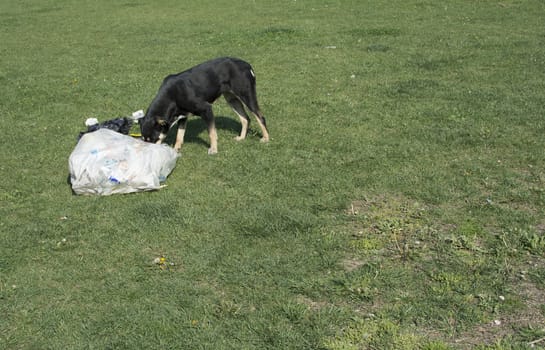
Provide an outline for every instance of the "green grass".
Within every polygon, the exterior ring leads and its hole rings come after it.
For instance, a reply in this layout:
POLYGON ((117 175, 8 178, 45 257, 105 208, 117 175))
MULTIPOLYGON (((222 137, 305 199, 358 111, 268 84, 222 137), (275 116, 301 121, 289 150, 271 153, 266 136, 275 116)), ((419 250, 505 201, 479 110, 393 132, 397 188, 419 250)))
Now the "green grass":
POLYGON ((545 119, 545 3, 538 1, 220 1, 91 2, 87 1, 0 1, 0 127, 3 138, 0 159, 0 349, 483 349, 487 350, 545 348, 545 119), (237 144, 238 120, 222 100, 215 105, 219 137, 219 155, 207 157, 208 140, 203 121, 191 118, 182 155, 163 189, 156 192, 100 197, 74 197, 67 182, 68 158, 86 118, 111 119, 148 106, 164 77, 212 57, 234 55, 251 62, 257 74, 258 95, 270 129, 271 143, 260 144, 255 120, 247 140, 237 144), (160 256, 166 257, 165 269, 152 262, 160 256))

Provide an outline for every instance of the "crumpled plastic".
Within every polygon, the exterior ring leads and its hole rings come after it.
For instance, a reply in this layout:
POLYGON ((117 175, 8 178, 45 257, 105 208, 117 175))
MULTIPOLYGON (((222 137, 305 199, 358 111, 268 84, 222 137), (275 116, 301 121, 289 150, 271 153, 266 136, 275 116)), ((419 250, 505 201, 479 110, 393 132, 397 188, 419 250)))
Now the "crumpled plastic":
POLYGON ((179 155, 173 148, 163 144, 153 144, 107 129, 100 129, 83 135, 69 157, 70 182, 74 193, 82 195, 107 195, 155 190, 161 188, 163 183, 174 168, 179 155))

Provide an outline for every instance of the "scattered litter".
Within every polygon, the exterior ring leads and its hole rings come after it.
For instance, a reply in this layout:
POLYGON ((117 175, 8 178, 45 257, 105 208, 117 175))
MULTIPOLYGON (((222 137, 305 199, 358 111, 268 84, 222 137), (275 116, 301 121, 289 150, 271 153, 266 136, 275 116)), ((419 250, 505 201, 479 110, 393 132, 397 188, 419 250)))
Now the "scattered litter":
POLYGON ((164 263, 166 259, 163 257, 158 257, 156 258, 155 258, 153 262, 155 263, 153 264, 157 264, 160 265, 164 264, 164 263))
POLYGON ((166 270, 172 267, 176 265, 172 262, 168 261, 167 260, 164 256, 161 256, 154 259, 153 262, 156 266, 157 264, 161 270, 166 270))
POLYGON ((100 124, 97 118, 90 118, 86 119, 85 124, 87 126, 87 130, 79 133, 78 140, 86 133, 93 132, 99 129, 109 129, 120 133, 125 135, 129 135, 132 126, 137 123, 140 118, 144 117, 144 113, 142 109, 134 112, 128 117, 122 117, 104 121, 100 124))
POLYGON ((101 129, 107 129, 126 135, 128 135, 133 124, 133 120, 126 117, 108 120, 101 123, 100 124, 96 118, 90 118, 86 120, 85 124, 87 127, 87 131, 80 132, 78 140, 84 135, 101 129))
POLYGON ((65 238, 64 238, 60 241, 56 243, 57 247, 59 247, 67 243, 67 239, 65 238))
POLYGON ((96 118, 89 118, 85 121, 85 125, 89 127, 92 126, 93 126, 99 123, 98 119, 96 118))
POLYGON ((137 122, 140 118, 144 117, 144 115, 145 115, 143 110, 139 110, 132 113, 131 118, 137 122))

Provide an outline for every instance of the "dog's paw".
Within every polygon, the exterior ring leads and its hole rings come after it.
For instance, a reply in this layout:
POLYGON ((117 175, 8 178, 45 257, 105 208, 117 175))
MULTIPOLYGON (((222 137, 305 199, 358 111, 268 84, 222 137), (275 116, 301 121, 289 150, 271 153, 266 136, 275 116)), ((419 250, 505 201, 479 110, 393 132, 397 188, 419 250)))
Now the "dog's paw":
POLYGON ((208 155, 213 155, 218 153, 217 149, 215 149, 209 148, 208 151, 208 155))
POLYGON ((241 136, 236 136, 234 139, 237 141, 241 141, 245 139, 245 137, 241 136))
POLYGON ((260 140, 261 143, 265 143, 269 142, 269 138, 267 137, 268 138, 262 137, 260 140))

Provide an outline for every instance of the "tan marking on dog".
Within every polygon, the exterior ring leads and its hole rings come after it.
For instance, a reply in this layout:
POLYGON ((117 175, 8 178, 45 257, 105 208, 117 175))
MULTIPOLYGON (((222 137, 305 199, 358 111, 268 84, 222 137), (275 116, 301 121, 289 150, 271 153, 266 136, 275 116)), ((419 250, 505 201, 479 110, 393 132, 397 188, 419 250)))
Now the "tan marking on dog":
POLYGON ((185 129, 183 128, 179 128, 177 131, 176 141, 175 144, 174 148, 177 152, 178 151, 180 150, 182 146, 184 141, 185 129))
POLYGON ((259 125, 261 129, 262 133, 262 138, 259 140, 262 142, 268 142, 269 140, 269 134, 265 126, 260 120, 259 118, 256 118, 259 125))
POLYGON ((215 125, 212 125, 210 129, 209 128, 210 146, 208 153, 210 155, 215 154, 218 152, 217 147, 217 134, 216 130, 215 125))
POLYGON ((156 144, 161 144, 166 137, 167 135, 163 133, 160 133, 158 140, 157 139, 156 144))
POLYGON ((239 117, 242 127, 239 136, 235 137, 235 140, 238 141, 244 140, 246 137, 249 123, 247 119, 239 114, 236 110, 233 109, 235 112, 239 117))

